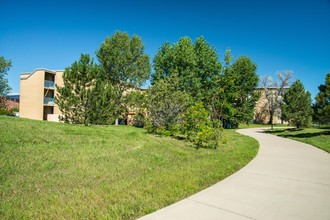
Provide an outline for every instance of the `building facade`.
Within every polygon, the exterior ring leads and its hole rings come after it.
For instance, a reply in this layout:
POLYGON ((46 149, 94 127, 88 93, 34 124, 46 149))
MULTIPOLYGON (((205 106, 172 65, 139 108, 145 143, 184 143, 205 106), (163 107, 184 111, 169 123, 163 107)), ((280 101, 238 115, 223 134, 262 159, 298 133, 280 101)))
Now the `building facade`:
POLYGON ((44 69, 38 69, 31 73, 22 73, 20 76, 20 101, 19 105, 20 113, 20 117, 24 118, 28 118, 37 120, 58 121, 59 116, 61 113, 57 105, 55 104, 54 99, 57 94, 55 85, 63 86, 63 82, 62 75, 64 71, 56 71, 44 69))
MULTIPOLYGON (((270 104, 266 97, 266 94, 263 88, 257 88, 257 91, 260 92, 261 96, 260 98, 257 102, 255 107, 254 118, 254 123, 263 124, 269 124, 270 120, 270 104)), ((277 106, 274 110, 273 120, 273 124, 279 124, 284 123, 282 124, 287 124, 288 122, 282 120, 282 115, 280 106, 277 106)), ((274 94, 278 92, 278 88, 268 88, 269 92, 274 94)), ((286 87, 282 89, 285 93, 289 88, 290 87, 286 87)), ((276 97, 279 98, 283 98, 280 96, 276 97)))

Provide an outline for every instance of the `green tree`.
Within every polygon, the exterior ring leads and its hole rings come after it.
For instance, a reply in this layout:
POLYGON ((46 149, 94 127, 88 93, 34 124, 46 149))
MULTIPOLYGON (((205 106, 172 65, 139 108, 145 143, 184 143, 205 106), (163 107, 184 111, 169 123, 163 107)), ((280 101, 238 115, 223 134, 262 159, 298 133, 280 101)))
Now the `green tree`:
POLYGON ((117 94, 111 84, 104 83, 101 79, 101 70, 93 61, 89 55, 82 54, 79 61, 74 62, 71 66, 66 68, 63 77, 64 87, 55 86, 59 94, 55 97, 55 101, 64 116, 62 120, 67 123, 82 124, 86 125, 93 124, 107 124, 116 115, 116 107, 112 101, 117 94))
POLYGON ((91 88, 89 96, 90 100, 90 107, 88 110, 89 120, 91 124, 113 124, 114 120, 118 117, 118 114, 120 107, 116 105, 115 101, 116 91, 116 87, 115 87, 107 82, 105 82, 98 78, 95 81, 94 87, 91 88))
POLYGON ((179 126, 182 122, 182 114, 187 110, 187 105, 188 97, 186 93, 181 91, 178 86, 179 82, 179 77, 175 74, 171 74, 171 76, 165 79, 161 79, 148 90, 147 95, 147 107, 148 113, 146 129, 150 132, 160 133, 161 134, 172 135, 177 132, 178 132, 179 126))
POLYGON ((189 37, 183 37, 176 43, 171 46, 168 42, 163 44, 154 58, 154 67, 155 71, 150 82, 154 85, 158 80, 165 79, 174 73, 178 73, 179 83, 179 89, 185 92, 189 95, 191 104, 200 101, 204 103, 210 103, 210 95, 212 92, 213 83, 220 74, 221 68, 221 64, 218 60, 218 57, 215 49, 209 45, 203 37, 198 37, 194 45, 189 37))
POLYGON ((284 97, 282 107, 283 115, 284 119, 289 121, 289 122, 297 127, 297 128, 306 127, 310 125, 312 119, 311 98, 310 93, 306 91, 305 90, 303 84, 298 80, 291 85, 289 89, 284 95, 284 97))
POLYGON ((211 100, 212 95, 217 88, 218 90, 218 86, 217 82, 219 81, 220 75, 222 68, 221 62, 219 60, 216 49, 209 44, 203 37, 198 37, 194 45, 194 49, 196 56, 196 69, 197 77, 200 81, 200 86, 201 100, 206 108, 209 109, 212 103, 212 98, 211 100))
POLYGON ((319 91, 319 92, 315 98, 316 102, 313 106, 314 112, 314 120, 322 124, 330 123, 330 74, 329 72, 326 76, 325 80, 325 84, 322 84, 318 87, 319 91))
POLYGON ((258 84, 259 79, 256 73, 256 65, 250 58, 243 56, 237 58, 235 62, 231 64, 232 57, 229 50, 227 50, 225 56, 225 65, 223 69, 223 73, 220 77, 216 87, 214 85, 215 90, 210 95, 212 98, 212 114, 214 118, 219 118, 225 127, 237 127, 239 123, 249 123, 253 118, 255 104, 260 96, 255 90, 258 84))
POLYGON ((260 98, 260 94, 255 91, 258 85, 259 78, 256 72, 257 67, 255 63, 249 58, 244 56, 241 56, 233 63, 231 72, 234 73, 230 76, 234 78, 234 84, 236 88, 237 93, 237 98, 234 103, 236 110, 235 118, 237 123, 234 122, 234 126, 237 127, 239 123, 249 123, 253 118, 255 105, 259 98, 260 98))
POLYGON ((10 60, 6 60, 3 56, 0 56, 0 108, 6 108, 7 105, 7 101, 6 97, 8 93, 9 93, 11 89, 9 85, 8 86, 8 81, 5 77, 7 74, 12 65, 10 60))
MULTIPOLYGON (((140 37, 134 35, 131 39, 128 34, 123 32, 118 31, 111 37, 107 37, 97 52, 98 59, 101 65, 104 70, 103 79, 107 81, 117 88, 117 94, 115 102, 117 106, 125 106, 123 98, 124 92, 132 88, 136 88, 142 86, 150 76, 150 69, 151 69, 148 55, 144 51, 144 46, 140 37)), ((127 109, 123 109, 119 110, 124 113, 127 109)))

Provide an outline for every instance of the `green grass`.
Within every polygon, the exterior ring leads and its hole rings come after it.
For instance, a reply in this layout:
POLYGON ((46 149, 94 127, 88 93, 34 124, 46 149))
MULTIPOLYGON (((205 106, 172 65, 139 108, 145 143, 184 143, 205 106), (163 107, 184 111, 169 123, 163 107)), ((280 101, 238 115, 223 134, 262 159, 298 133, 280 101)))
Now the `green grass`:
MULTIPOLYGON (((252 124, 239 124, 239 129, 252 128, 259 128, 263 127, 266 128, 270 128, 271 126, 272 125, 264 124, 256 124, 250 123, 252 124)), ((274 128, 280 127, 278 128, 287 127, 290 125, 284 124, 274 124, 274 128)))
POLYGON ((228 142, 218 149, 195 149, 190 143, 169 138, 147 134, 143 129, 127 126, 98 126, 88 127, 15 118, 0 115, 0 219, 93 219, 97 218, 116 219, 133 219, 164 207, 195 193, 223 179, 243 167, 257 154, 258 144, 254 139, 240 135, 233 130, 225 131, 228 142))
POLYGON ((324 150, 330 153, 330 129, 329 127, 327 128, 308 128, 300 130, 294 129, 281 129, 269 130, 266 132, 270 133, 275 134, 282 137, 288 138, 306 143, 314 146, 324 150))

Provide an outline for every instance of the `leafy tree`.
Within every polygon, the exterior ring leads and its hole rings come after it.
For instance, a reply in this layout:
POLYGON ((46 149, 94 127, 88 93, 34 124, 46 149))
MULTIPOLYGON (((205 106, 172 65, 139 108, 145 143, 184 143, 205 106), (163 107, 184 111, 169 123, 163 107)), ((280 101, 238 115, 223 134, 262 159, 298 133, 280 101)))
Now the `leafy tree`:
POLYGON ((93 88, 91 88, 89 97, 90 99, 90 108, 88 108, 88 111, 90 119, 89 120, 91 124, 111 124, 113 123, 115 118, 118 117, 119 106, 116 105, 115 100, 116 92, 116 88, 112 85, 99 79, 95 79, 95 83, 93 88))
MULTIPOLYGON (((130 89, 142 86, 150 76, 150 66, 149 59, 148 55, 144 53, 144 46, 142 42, 141 38, 135 35, 131 39, 128 34, 123 32, 118 31, 111 37, 107 37, 97 52, 97 56, 104 70, 103 79, 107 81, 117 88, 117 94, 115 102, 117 106, 123 106, 124 99, 123 101, 124 92, 130 89)), ((127 109, 122 109, 119 111, 123 112, 127 111, 127 109)))
POLYGON ((314 119, 321 124, 330 123, 330 74, 329 72, 326 76, 325 80, 325 84, 322 84, 318 87, 319 91, 318 95, 315 98, 316 102, 313 106, 314 112, 314 119))
POLYGON ((234 100, 234 105, 236 110, 236 114, 234 115, 235 121, 233 121, 233 125, 237 128, 238 124, 243 122, 248 123, 253 119, 255 105, 258 100, 260 96, 255 90, 258 85, 259 79, 258 75, 256 73, 257 66, 249 57, 241 56, 233 63, 232 67, 232 71, 230 71, 227 77, 231 77, 234 81, 234 87, 237 93, 237 97, 235 101, 234 100))
POLYGON ((218 87, 217 83, 219 80, 222 67, 218 57, 217 52, 215 48, 210 46, 208 42, 202 37, 198 37, 194 45, 194 49, 196 56, 196 70, 197 76, 200 81, 200 85, 201 85, 200 89, 202 96, 201 100, 204 104, 205 107, 209 109, 212 102, 211 96, 218 87))
POLYGON ((289 71, 285 71, 284 73, 280 72, 277 73, 278 80, 274 80, 273 78, 269 76, 265 77, 260 80, 264 95, 267 101, 265 104, 264 109, 267 109, 269 116, 269 124, 271 125, 271 129, 273 129, 273 120, 275 115, 277 114, 277 115, 281 114, 282 109, 283 97, 286 91, 290 84, 290 81, 293 76, 293 72, 289 71))
POLYGON ((159 80, 168 78, 171 74, 176 73, 178 74, 179 82, 179 89, 185 92, 189 95, 191 103, 202 101, 209 104, 210 100, 209 94, 211 94, 215 79, 220 76, 221 64, 218 60, 218 57, 215 49, 208 44, 203 37, 197 38, 196 42, 193 44, 189 37, 184 37, 180 38, 179 42, 171 45, 168 42, 162 45, 154 59, 154 67, 155 71, 152 77, 151 83, 154 84, 159 80))
POLYGON ((233 76, 231 63, 232 57, 228 48, 225 55, 225 63, 222 74, 219 79, 214 81, 215 85, 214 89, 210 97, 212 97, 211 104, 211 118, 214 120, 219 120, 225 128, 230 128, 230 123, 235 122, 238 124, 238 121, 235 120, 235 116, 237 112, 235 105, 235 101, 239 98, 238 97, 237 89, 235 85, 235 80, 233 76))
POLYGON ((222 75, 220 77, 215 90, 210 95, 212 98, 212 112, 213 118, 219 118, 225 127, 237 127, 239 123, 243 122, 247 123, 253 119, 254 108, 256 102, 260 96, 255 90, 258 84, 259 79, 256 73, 256 64, 252 62, 250 58, 243 56, 239 57, 232 65, 231 60, 230 50, 227 50, 225 57, 225 64, 222 75))
POLYGON ((11 89, 9 85, 8 84, 8 80, 4 77, 8 74, 7 73, 12 65, 10 60, 6 60, 3 56, 0 56, 0 108, 6 108, 7 104, 7 100, 6 97, 8 93, 9 93, 11 89))
POLYGON ((147 95, 147 107, 148 113, 146 129, 150 132, 153 132, 162 134, 171 135, 178 132, 178 127, 182 122, 182 113, 186 112, 188 98, 187 94, 181 91, 178 86, 179 82, 179 77, 175 74, 171 74, 171 76, 165 79, 161 79, 148 90, 147 95))
POLYGON ((79 61, 74 62, 71 66, 66 68, 63 77, 64 86, 60 87, 56 86, 58 93, 55 99, 55 101, 64 117, 61 119, 67 123, 82 124, 86 125, 93 124, 105 124, 109 123, 116 112, 116 107, 112 101, 116 94, 114 88, 111 84, 101 81, 101 70, 93 61, 89 55, 82 54, 79 61))
POLYGON ((310 125, 312 119, 311 98, 310 93, 306 91, 305 90, 303 84, 298 80, 292 84, 289 89, 284 95, 282 110, 283 112, 283 117, 298 128, 304 127, 310 125))

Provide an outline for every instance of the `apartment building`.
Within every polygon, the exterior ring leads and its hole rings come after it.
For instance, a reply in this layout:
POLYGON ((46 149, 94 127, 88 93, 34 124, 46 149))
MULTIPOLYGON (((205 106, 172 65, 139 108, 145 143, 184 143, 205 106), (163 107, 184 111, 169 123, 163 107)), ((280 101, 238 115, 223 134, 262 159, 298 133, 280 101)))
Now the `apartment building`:
POLYGON ((57 105, 55 104, 54 99, 57 93, 55 85, 63 86, 63 82, 62 75, 64 71, 56 71, 45 69, 37 69, 31 73, 22 73, 20 76, 20 101, 19 105, 20 113, 20 117, 24 118, 28 118, 37 120, 58 121, 58 118, 61 113, 57 105))

